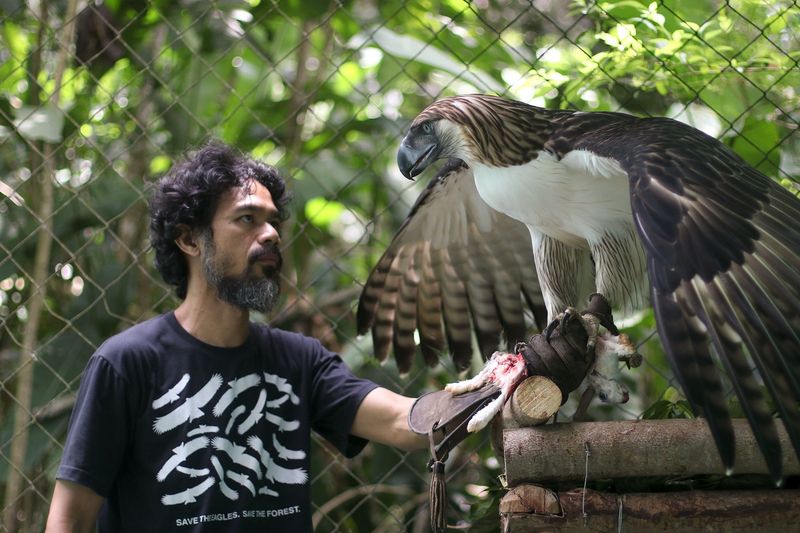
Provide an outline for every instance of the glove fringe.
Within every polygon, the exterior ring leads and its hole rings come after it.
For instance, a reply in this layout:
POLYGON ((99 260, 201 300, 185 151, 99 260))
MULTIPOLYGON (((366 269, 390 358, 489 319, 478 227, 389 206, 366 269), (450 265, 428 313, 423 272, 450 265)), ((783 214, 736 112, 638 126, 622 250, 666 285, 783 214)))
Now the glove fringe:
POLYGON ((430 469, 432 473, 429 492, 430 508, 431 528, 434 533, 443 533, 447 528, 446 514, 447 506, 446 486, 444 477, 445 469, 445 462, 433 460, 431 464, 430 469))

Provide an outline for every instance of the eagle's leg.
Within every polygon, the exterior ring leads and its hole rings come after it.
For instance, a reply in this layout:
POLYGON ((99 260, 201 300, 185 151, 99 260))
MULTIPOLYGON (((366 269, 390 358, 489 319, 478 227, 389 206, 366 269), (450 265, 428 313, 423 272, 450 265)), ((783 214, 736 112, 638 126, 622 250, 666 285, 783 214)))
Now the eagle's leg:
POLYGON ((536 271, 548 316, 548 321, 552 321, 570 306, 580 305, 586 297, 594 291, 594 277, 591 257, 589 250, 575 247, 539 232, 533 228, 529 227, 536 271))
POLYGON ((640 309, 648 305, 649 285, 647 274, 645 254, 636 234, 634 226, 630 224, 623 227, 604 233, 600 239, 590 243, 591 255, 596 273, 594 281, 597 292, 602 294, 617 309, 628 312, 640 309))

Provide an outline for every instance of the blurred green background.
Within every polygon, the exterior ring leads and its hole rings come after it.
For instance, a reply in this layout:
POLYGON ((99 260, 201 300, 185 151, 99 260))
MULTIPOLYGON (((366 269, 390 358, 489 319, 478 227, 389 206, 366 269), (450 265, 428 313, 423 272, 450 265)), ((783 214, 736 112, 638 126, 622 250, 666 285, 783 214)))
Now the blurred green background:
MULTIPOLYGON (((284 302, 274 316, 254 318, 317 337, 343 356, 356 373, 412 397, 456 378, 447 358, 435 369, 424 368, 420 358, 409 376, 399 376, 391 361, 379 366, 371 356, 371 339, 355 336, 354 309, 363 282, 429 176, 408 183, 395 168, 395 152, 407 124, 423 107, 440 96, 479 92, 504 95, 547 108, 626 111, 634 114, 676 117, 714 135, 762 171, 797 192, 800 109, 800 7, 793 1, 487 1, 282 1, 110 0, 100 3, 72 0, 0 1, 0 456, 1 503, 6 531, 41 531, 74 396, 86 359, 105 338, 145 318, 172 308, 177 302, 153 269, 146 224, 148 188, 184 151, 214 137, 279 167, 293 190, 292 216, 285 229, 284 302)), ((374 444, 348 462, 318 438, 313 460, 312 487, 317 531, 425 531, 428 523, 426 453, 406 454, 374 444)), ((449 522, 478 530, 499 528, 495 507, 502 467, 483 433, 469 438, 448 461, 449 522)), ((592 406, 589 414, 598 419, 685 416, 685 406, 662 356, 650 311, 627 318, 625 331, 640 343, 645 365, 624 375, 634 397, 623 407, 592 406)))

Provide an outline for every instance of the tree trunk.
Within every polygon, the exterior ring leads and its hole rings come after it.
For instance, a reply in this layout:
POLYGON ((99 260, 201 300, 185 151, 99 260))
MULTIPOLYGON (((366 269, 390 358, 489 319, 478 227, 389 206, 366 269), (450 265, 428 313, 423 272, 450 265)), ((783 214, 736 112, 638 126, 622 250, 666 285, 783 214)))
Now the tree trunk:
MULTIPOLYGON (((49 265, 53 238, 53 181, 55 173, 55 160, 57 147, 50 143, 44 143, 43 162, 30 170, 37 175, 32 182, 40 187, 39 206, 34 206, 40 223, 31 282, 31 295, 28 306, 28 317, 24 328, 22 347, 19 358, 19 368, 16 378, 14 420, 9 457, 9 466, 4 500, 5 504, 3 519, 5 530, 12 533, 19 530, 18 513, 24 491, 24 482, 30 482, 25 472, 25 463, 30 427, 35 420, 31 414, 34 370, 39 329, 46 295, 46 285, 49 275, 49 265)), ((55 85, 50 101, 55 107, 59 104, 62 79, 68 60, 69 47, 72 42, 77 0, 68 0, 56 63, 55 85)), ((40 23, 44 26, 48 20, 48 3, 43 0, 40 5, 40 23)), ((33 84, 32 94, 38 90, 38 84, 33 84)), ((40 49, 43 36, 40 31, 40 49)))

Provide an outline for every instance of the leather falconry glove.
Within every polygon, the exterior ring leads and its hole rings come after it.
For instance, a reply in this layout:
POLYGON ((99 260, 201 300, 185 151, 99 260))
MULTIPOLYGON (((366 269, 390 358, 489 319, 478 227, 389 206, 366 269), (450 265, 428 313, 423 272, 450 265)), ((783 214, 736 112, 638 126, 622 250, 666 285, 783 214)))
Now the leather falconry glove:
POLYGON ((539 375, 550 378, 560 389, 565 400, 570 392, 579 386, 594 362, 594 348, 601 325, 614 334, 618 333, 608 302, 601 294, 592 294, 587 309, 579 313, 575 309, 569 308, 542 333, 534 335, 527 343, 518 343, 514 353, 495 352, 480 372, 472 379, 446 385, 444 390, 426 394, 417 399, 409 413, 409 428, 416 433, 428 436, 432 458, 427 465, 433 474, 431 485, 431 526, 436 533, 446 528, 445 514, 444 462, 450 451, 470 433, 483 429, 500 410, 518 384, 528 376, 539 375))

